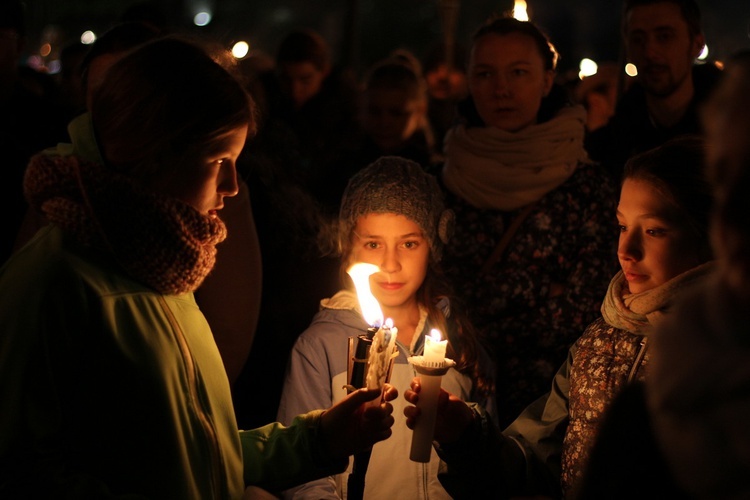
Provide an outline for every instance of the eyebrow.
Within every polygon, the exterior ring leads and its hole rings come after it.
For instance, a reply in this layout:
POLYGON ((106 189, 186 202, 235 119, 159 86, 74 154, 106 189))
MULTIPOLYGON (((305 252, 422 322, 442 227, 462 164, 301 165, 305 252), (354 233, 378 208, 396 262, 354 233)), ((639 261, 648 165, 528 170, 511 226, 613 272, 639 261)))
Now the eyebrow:
MULTIPOLYGON (((367 234, 360 234, 355 231, 352 232, 360 239, 384 239, 384 236, 379 235, 367 234)), ((397 236, 398 239, 419 238, 424 238, 425 236, 420 232, 413 232, 402 235, 397 236)))
MULTIPOLYGON (((673 221, 673 219, 664 214, 652 213, 647 213, 645 214, 641 214, 637 216, 637 219, 657 219, 664 222, 669 223, 673 221)), ((617 210, 616 213, 617 216, 622 217, 624 216, 620 210, 617 210)))

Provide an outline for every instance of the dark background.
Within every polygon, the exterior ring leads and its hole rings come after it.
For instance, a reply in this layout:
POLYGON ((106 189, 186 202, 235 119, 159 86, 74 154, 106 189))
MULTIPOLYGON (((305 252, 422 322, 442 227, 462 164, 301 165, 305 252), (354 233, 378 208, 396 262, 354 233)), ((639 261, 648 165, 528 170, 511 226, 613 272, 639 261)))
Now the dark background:
MULTIPOLYGON (((308 27, 318 30, 330 43, 337 62, 349 62, 359 72, 397 47, 408 48, 421 58, 442 37, 441 0, 154 0, 163 12, 170 26, 185 31, 194 31, 215 37, 229 45, 238 40, 247 40, 254 50, 273 56, 280 40, 290 29, 308 27), (194 13, 202 4, 213 10, 213 21, 207 26, 199 28, 191 23, 194 13)), ((600 62, 617 60, 619 53, 619 34, 620 2, 616 0, 527 0, 530 17, 548 33, 561 54, 560 70, 576 69, 581 58, 588 57, 600 62)), ((138 0, 26 0, 29 17, 28 53, 33 54, 43 41, 54 41, 52 58, 62 45, 77 39, 83 31, 89 29, 100 34, 116 22, 127 8, 143 2, 138 0)), ((711 52, 708 59, 720 60, 736 50, 750 48, 750 0, 704 0, 698 2, 702 9, 707 40, 711 52)), ((452 0, 458 9, 455 25, 456 41, 467 47, 471 32, 493 12, 503 12, 513 9, 513 0, 452 0)))

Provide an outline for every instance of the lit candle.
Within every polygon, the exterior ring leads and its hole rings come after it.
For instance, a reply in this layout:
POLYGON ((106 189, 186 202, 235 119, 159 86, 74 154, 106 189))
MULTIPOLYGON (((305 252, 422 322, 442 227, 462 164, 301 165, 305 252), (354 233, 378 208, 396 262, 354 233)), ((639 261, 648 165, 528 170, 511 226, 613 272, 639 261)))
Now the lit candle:
MULTIPOLYGON (((367 367, 364 385, 371 389, 380 388, 389 380, 393 360, 399 354, 396 345, 397 329, 389 317, 384 323, 382 311, 377 301, 371 292, 369 284, 369 276, 380 269, 376 265, 364 263, 357 263, 350 267, 347 271, 353 280, 364 319, 371 327, 368 331, 368 335, 372 335, 372 340, 367 358, 367 367)), ((349 385, 355 385, 355 381, 351 381, 349 385)), ((377 398, 373 404, 379 404, 377 398)))
POLYGON ((447 340, 441 340, 441 336, 440 331, 436 329, 432 329, 429 335, 425 336, 424 361, 428 363, 443 363, 445 357, 447 346, 447 340))

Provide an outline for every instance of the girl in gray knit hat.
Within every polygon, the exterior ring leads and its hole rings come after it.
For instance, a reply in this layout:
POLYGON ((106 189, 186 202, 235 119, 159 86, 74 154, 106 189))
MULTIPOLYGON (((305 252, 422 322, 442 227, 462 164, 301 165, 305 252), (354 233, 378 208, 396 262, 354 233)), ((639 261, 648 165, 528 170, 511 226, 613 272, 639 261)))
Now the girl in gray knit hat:
MULTIPOLYGON (((494 410, 490 397, 493 388, 491 361, 474 330, 463 315, 439 268, 443 244, 448 241, 452 228, 453 214, 444 207, 442 193, 435 178, 414 162, 394 155, 380 158, 351 178, 342 198, 336 235, 343 271, 358 262, 374 264, 380 269, 370 277, 370 287, 386 318, 391 318, 398 330, 397 341, 398 353, 389 383, 406 390, 415 373, 406 358, 423 353, 425 334, 434 328, 447 333, 448 345, 447 356, 458 363, 442 378, 442 385, 462 399, 481 402, 492 414, 494 410)), ((277 419, 288 425, 301 410, 329 406, 347 395, 348 338, 365 334, 369 325, 365 322, 352 286, 321 302, 321 309, 295 343, 289 362, 277 419)), ((391 437, 373 448, 365 478, 364 498, 450 498, 437 479, 439 459, 434 452, 429 463, 412 462, 409 458, 412 434, 404 425, 396 424, 391 437)), ((313 481, 283 494, 296 498, 356 498, 347 478, 352 471, 351 464, 346 473, 325 480, 313 481)), ((393 401, 395 414, 403 410, 404 400, 393 401)))

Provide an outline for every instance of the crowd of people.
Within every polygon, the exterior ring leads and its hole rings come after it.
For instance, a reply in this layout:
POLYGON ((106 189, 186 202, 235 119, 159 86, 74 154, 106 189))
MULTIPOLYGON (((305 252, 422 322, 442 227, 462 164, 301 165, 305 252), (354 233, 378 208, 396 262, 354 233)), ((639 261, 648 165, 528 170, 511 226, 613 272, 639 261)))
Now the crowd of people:
POLYGON ((696 0, 622 0, 622 60, 573 85, 560 79, 557 47, 539 25, 504 14, 490 14, 463 48, 439 45, 422 59, 406 47, 384 55, 361 75, 336 64, 326 38, 309 27, 288 32, 271 61, 238 61, 216 40, 187 34, 131 8, 90 47, 66 46, 59 82, 37 74, 20 61, 26 34, 23 1, 11 0, 0 26, 0 145, 8 152, 2 188, 11 205, 0 260, 0 496, 196 498, 610 498, 745 498, 750 492, 743 479, 750 470, 744 424, 748 384, 746 322, 748 255, 747 189, 750 172, 750 56, 740 51, 722 64, 696 63, 705 41, 696 0), (347 270, 355 263, 372 263, 371 292, 398 332, 386 382, 379 388, 352 387, 349 340, 368 333, 369 324, 347 270), (426 463, 409 459, 412 431, 421 421, 422 381, 411 360, 424 354, 433 328, 443 332, 452 365, 442 378, 431 455, 426 463), (621 74, 625 60, 638 67, 638 76, 626 81, 621 74))

